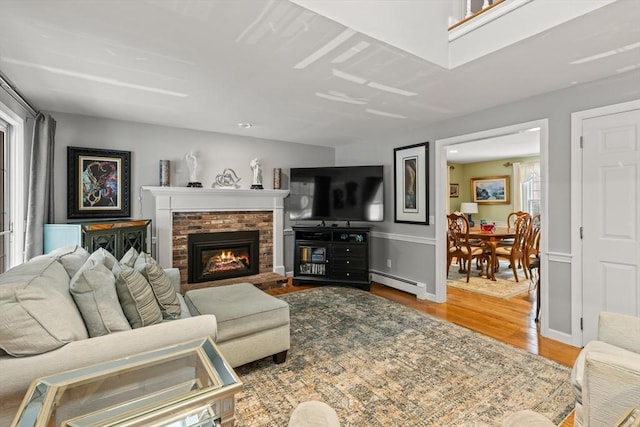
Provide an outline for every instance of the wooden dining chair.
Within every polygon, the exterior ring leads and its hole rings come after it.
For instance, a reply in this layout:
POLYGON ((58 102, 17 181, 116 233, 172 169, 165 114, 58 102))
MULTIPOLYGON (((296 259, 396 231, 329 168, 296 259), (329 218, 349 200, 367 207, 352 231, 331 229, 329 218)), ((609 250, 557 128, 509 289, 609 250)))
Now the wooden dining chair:
POLYGON ((529 273, 529 277, 532 277, 531 271, 532 269, 532 265, 539 264, 540 250, 540 242, 541 228, 540 215, 538 214, 531 217, 526 235, 522 260, 522 265, 526 267, 529 273))
MULTIPOLYGON (((522 267, 522 260, 525 249, 526 238, 531 216, 527 214, 525 215, 521 215, 516 218, 514 225, 515 234, 513 243, 509 246, 498 246, 495 251, 497 261, 496 264, 498 264, 500 258, 504 258, 508 260, 516 281, 519 282, 519 279, 517 270, 522 267)), ((525 265, 523 271, 525 278, 529 278, 527 269, 525 265)), ((493 267, 497 270, 498 266, 497 265, 493 267)))
POLYGON ((523 211, 516 211, 509 213, 507 217, 507 231, 511 231, 515 226, 515 222, 518 217, 522 215, 528 215, 528 213, 523 211))
POLYGON ((459 270, 460 274, 466 272, 466 281, 469 282, 472 262, 473 259, 484 259, 486 256, 485 245, 471 245, 469 237, 469 226, 468 221, 464 215, 453 213, 447 216, 448 223, 447 236, 448 243, 447 254, 447 278, 449 275, 449 271, 453 258, 457 259, 460 265, 459 270))
MULTIPOLYGON (((507 231, 512 231, 515 227, 515 222, 517 218, 523 215, 529 215, 529 213, 522 211, 515 211, 510 213, 507 217, 507 231)), ((510 247, 514 244, 514 239, 504 239, 498 242, 498 246, 510 247)), ((519 268, 521 265, 519 263, 519 268)))

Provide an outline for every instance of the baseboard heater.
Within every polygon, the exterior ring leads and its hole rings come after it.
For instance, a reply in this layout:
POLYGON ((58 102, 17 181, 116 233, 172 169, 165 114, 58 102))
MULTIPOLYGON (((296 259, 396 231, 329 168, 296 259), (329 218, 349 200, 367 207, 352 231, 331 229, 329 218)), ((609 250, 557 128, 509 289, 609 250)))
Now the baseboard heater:
MULTIPOLYGON (((372 281, 412 294, 417 296, 422 299, 434 299, 426 294, 426 284, 401 277, 395 276, 388 273, 370 270, 370 277, 372 281)), ((293 271, 289 271, 285 273, 286 277, 293 277, 293 271)))
POLYGON ((423 298, 426 293, 426 284, 401 277, 396 276, 388 273, 370 270, 372 280, 374 281, 393 288, 404 291, 423 298))

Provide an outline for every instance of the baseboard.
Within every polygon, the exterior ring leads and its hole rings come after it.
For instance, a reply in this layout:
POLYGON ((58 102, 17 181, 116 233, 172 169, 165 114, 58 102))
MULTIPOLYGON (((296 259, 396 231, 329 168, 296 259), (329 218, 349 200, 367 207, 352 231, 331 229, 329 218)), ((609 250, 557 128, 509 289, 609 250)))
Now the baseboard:
POLYGON ((386 273, 375 271, 370 271, 372 281, 415 295, 420 299, 424 299, 435 300, 435 295, 429 295, 426 291, 426 284, 424 283, 403 278, 386 273))

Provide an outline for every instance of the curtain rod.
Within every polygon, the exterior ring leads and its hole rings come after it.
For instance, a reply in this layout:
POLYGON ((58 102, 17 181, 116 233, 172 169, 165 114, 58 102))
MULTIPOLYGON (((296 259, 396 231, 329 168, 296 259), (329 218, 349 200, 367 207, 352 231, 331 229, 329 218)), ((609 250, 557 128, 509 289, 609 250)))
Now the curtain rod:
POLYGON ((35 108, 32 105, 10 82, 6 76, 0 71, 0 87, 10 96, 15 100, 24 108, 35 118, 40 112, 35 108))

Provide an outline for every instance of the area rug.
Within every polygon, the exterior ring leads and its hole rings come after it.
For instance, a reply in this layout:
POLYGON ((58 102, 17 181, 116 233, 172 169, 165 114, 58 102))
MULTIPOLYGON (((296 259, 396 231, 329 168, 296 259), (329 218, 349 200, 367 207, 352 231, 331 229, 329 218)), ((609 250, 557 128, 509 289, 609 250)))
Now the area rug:
POLYGON ((236 400, 237 426, 286 426, 291 412, 299 402, 315 399, 325 402, 337 411, 342 426, 499 426, 508 415, 521 409, 532 409, 545 415, 557 424, 573 409, 569 369, 556 363, 361 290, 347 287, 321 287, 287 294, 280 297, 290 304, 291 322, 291 348, 285 364, 277 365, 268 358, 239 367, 236 371, 245 385, 236 400))
POLYGON ((484 277, 479 277, 479 271, 474 267, 471 272, 469 283, 466 282, 466 273, 459 273, 457 264, 451 264, 450 270, 446 285, 469 291, 505 299, 520 295, 534 289, 529 280, 525 278, 523 270, 519 269, 518 272, 519 282, 515 281, 512 271, 507 262, 500 262, 500 267, 496 273, 496 281, 492 281, 484 277))

